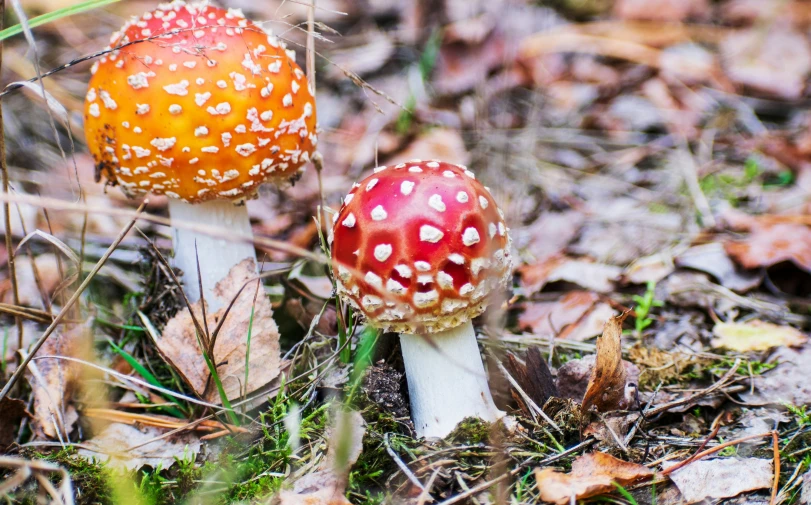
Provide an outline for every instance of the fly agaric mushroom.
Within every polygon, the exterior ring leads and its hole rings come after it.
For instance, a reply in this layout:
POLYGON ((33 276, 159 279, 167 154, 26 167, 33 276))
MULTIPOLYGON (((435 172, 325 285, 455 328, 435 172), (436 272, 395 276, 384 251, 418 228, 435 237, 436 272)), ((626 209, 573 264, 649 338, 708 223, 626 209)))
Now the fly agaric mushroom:
MULTIPOLYGON (((259 185, 266 181, 285 183, 297 177, 317 146, 314 93, 291 50, 259 26, 247 20, 239 10, 216 8, 205 2, 190 4, 175 0, 130 21, 111 38, 111 51, 94 64, 85 106, 85 129, 88 145, 97 165, 97 180, 104 174, 108 185, 119 185, 128 197, 149 192, 168 196, 171 218, 252 237, 244 200, 255 197, 259 185)), ((178 227, 173 227, 174 264, 182 270, 186 293, 193 302, 199 299, 197 271, 198 254, 205 298, 213 305, 212 290, 231 268, 245 258, 256 258, 253 244, 247 241, 228 241, 178 227)))
POLYGON ((510 238, 503 216, 490 193, 466 168, 442 162, 414 160, 391 167, 377 167, 373 174, 353 187, 335 218, 333 230, 333 259, 337 288, 340 295, 365 316, 367 323, 384 330, 399 332, 410 397, 412 417, 419 437, 444 437, 464 418, 473 416, 492 422, 502 416, 493 403, 471 319, 483 313, 491 293, 507 284, 511 276, 510 238))

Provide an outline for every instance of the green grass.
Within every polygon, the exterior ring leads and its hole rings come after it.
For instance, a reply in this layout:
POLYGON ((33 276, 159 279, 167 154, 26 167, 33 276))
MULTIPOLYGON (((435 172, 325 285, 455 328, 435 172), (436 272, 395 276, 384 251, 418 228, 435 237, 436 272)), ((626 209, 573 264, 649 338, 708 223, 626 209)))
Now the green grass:
MULTIPOLYGON (((27 21, 30 28, 34 28, 61 19, 120 1, 121 0, 90 0, 76 5, 65 7, 33 18, 27 21)), ((0 41, 19 34, 23 32, 22 24, 16 24, 0 31, 0 41)))
POLYGON ((633 299, 636 304, 635 309, 636 316, 635 321, 635 331, 638 336, 649 326, 655 321, 648 317, 653 307, 662 307, 665 303, 654 298, 656 283, 650 280, 647 284, 645 293, 641 296, 634 294, 633 299))

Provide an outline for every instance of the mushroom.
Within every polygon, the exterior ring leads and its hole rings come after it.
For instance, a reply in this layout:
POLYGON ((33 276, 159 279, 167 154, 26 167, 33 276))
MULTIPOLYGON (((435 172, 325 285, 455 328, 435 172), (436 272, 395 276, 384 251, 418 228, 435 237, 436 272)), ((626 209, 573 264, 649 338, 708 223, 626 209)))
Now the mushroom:
POLYGON ((94 64, 85 103, 85 129, 88 146, 96 162, 97 180, 104 176, 108 185, 118 185, 130 197, 149 192, 168 196, 171 219, 221 231, 219 237, 181 227, 173 227, 174 265, 181 269, 187 295, 193 301, 199 300, 197 266, 199 261, 204 296, 210 305, 216 302, 211 290, 229 272, 230 268, 246 258, 256 259, 249 219, 244 201, 255 197, 260 184, 267 181, 283 184, 297 178, 317 146, 314 93, 292 52, 274 36, 248 20, 236 9, 227 10, 202 3, 173 1, 130 21, 111 38, 111 51, 94 64), (223 240, 222 231, 240 235, 240 240, 223 240))
POLYGON ((511 277, 511 243, 503 215, 490 193, 465 167, 437 161, 413 161, 390 167, 379 167, 350 191, 334 221, 332 254, 338 293, 365 317, 368 324, 386 331, 399 332, 409 391, 412 417, 418 436, 445 437, 464 418, 473 416, 492 422, 503 415, 493 404, 471 320, 483 312, 492 293, 506 286, 511 277))

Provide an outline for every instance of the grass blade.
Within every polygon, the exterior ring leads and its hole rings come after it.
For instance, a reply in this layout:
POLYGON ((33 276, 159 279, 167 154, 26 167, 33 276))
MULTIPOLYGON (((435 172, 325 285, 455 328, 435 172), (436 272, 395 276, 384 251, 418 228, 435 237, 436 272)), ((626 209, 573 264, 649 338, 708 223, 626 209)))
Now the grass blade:
MULTIPOLYGON (((63 18, 84 12, 120 1, 121 0, 90 0, 76 5, 63 8, 38 16, 29 20, 28 24, 31 29, 63 18)), ((4 40, 15 35, 22 33, 23 29, 21 24, 16 24, 0 31, 0 41, 4 40)))

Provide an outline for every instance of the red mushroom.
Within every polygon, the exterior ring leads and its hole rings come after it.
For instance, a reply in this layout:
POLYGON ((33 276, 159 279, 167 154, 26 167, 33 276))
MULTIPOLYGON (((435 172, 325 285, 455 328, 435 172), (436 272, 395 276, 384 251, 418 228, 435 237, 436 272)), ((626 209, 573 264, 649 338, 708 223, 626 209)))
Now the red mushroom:
POLYGON ((195 246, 196 241, 206 299, 212 302, 211 289, 242 259, 255 257, 248 214, 242 201, 254 197, 260 184, 265 181, 284 183, 297 177, 316 147, 315 99, 305 76, 295 61, 295 55, 271 34, 244 18, 240 10, 216 8, 205 2, 190 4, 175 0, 128 22, 111 40, 112 51, 94 65, 86 99, 85 126, 88 146, 95 159, 99 176, 105 175, 108 185, 118 185, 129 196, 150 192, 168 196, 172 219, 225 230, 244 239, 227 241, 181 228, 173 228, 174 263, 183 270, 186 291, 192 300, 199 299, 195 246))
POLYGON ((471 320, 483 312, 492 293, 506 285, 511 277, 510 239, 502 213, 488 190, 464 167, 441 162, 416 160, 390 167, 380 167, 351 190, 335 218, 333 230, 333 250, 334 268, 339 294, 364 315, 367 323, 384 330, 399 332, 409 388, 412 415, 418 436, 445 437, 463 418, 471 416, 494 422, 501 414, 493 404, 471 320))

